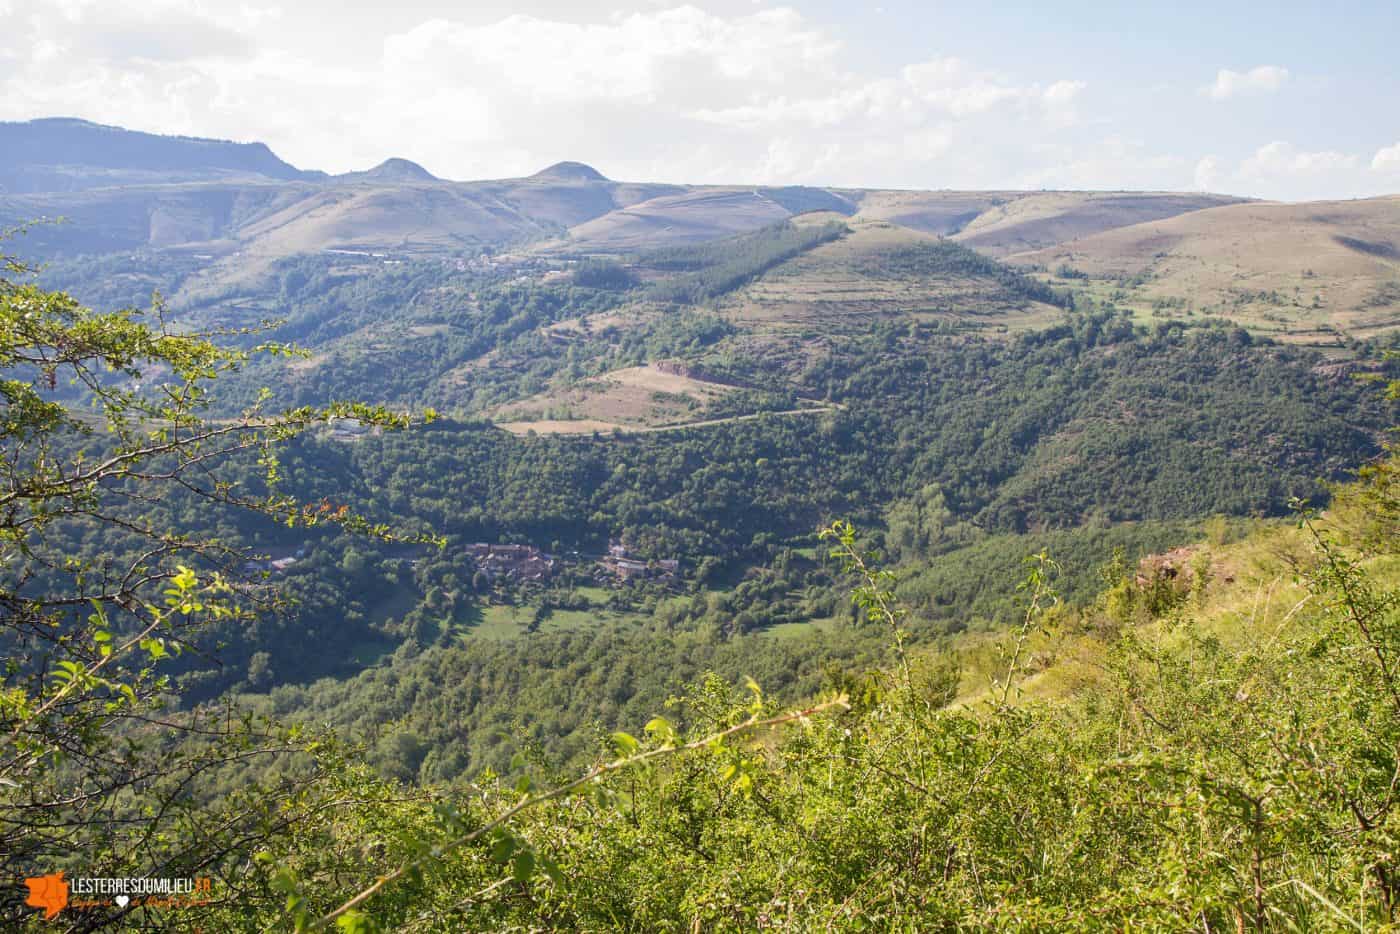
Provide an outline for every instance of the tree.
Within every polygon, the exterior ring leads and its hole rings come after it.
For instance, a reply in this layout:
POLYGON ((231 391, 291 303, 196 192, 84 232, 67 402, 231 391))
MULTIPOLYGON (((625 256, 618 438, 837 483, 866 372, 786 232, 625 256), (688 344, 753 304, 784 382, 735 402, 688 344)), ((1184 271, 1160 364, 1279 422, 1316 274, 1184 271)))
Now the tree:
POLYGON ((249 661, 247 679, 249 685, 255 689, 265 689, 273 684, 274 676, 271 665, 272 660, 270 654, 264 651, 260 651, 253 654, 249 661))
MULTIPOLYGON (((333 502, 303 503, 283 490, 278 449, 300 434, 339 416, 393 430, 409 425, 409 417, 353 402, 266 412, 262 399, 242 411, 214 417, 210 390, 216 381, 259 355, 294 355, 292 347, 267 342, 242 351, 225 344, 252 341, 257 329, 201 333, 174 328, 158 298, 150 311, 93 312, 66 293, 39 288, 29 266, 0 254, 0 640, 6 660, 0 682, 0 865, 11 878, 62 868, 80 853, 84 871, 105 875, 140 874, 178 866, 213 876, 246 857, 248 846, 271 827, 268 809, 235 794, 224 802, 222 820, 200 820, 190 785, 220 765, 288 749, 288 733, 223 710, 180 709, 170 661, 185 651, 206 651, 200 635, 214 621, 244 618, 275 603, 275 592, 245 573, 247 554, 215 536, 198 537, 170 519, 180 510, 232 510, 297 528, 334 524, 365 534, 391 538, 392 532, 333 502), (64 545, 85 536, 101 542, 102 559, 86 558, 64 545)), ((266 676, 268 657, 249 676, 266 676)))

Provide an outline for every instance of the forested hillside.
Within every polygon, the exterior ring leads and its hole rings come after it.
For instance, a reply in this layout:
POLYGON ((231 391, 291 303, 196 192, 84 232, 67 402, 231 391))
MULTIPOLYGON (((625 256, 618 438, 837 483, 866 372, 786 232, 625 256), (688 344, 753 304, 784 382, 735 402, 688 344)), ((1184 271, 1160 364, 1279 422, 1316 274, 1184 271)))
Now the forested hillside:
MULTIPOLYGON (((1098 599, 1077 607, 1058 599, 1059 564, 1044 552, 1027 560, 1017 616, 996 636, 937 651, 907 643, 905 611, 848 526, 830 530, 831 558, 849 570, 862 625, 884 644, 795 705, 775 703, 752 681, 745 691, 716 676, 702 678, 640 729, 597 738, 592 767, 557 773, 524 737, 509 765, 465 787, 415 800, 333 750, 322 754, 329 794, 343 803, 334 816, 309 816, 297 835, 268 851, 266 865, 289 900, 266 900, 264 917, 336 920, 353 928, 615 928, 1010 927, 1097 930, 1106 926, 1337 930, 1392 923, 1396 909, 1394 796, 1400 703, 1395 675, 1400 526, 1395 459, 1375 464, 1322 515, 1300 507, 1295 522, 1258 531, 1236 544, 1196 542, 1169 561, 1107 567, 1098 599)), ((435 676, 488 694, 506 689, 493 666, 465 669, 444 658, 435 676)), ((435 765, 450 747, 400 735, 389 744, 402 756, 428 745, 435 765)), ((566 681, 606 691, 589 656, 582 656, 566 681)))
MULTIPOLYGON (((201 692, 239 684, 259 655, 261 678, 276 683, 350 671, 398 647, 465 640, 464 652, 497 651, 471 636, 486 621, 502 618, 501 600, 525 608, 503 632, 523 636, 537 611, 553 606, 573 618, 612 607, 621 638, 667 604, 671 628, 706 630, 716 638, 827 619, 833 615, 831 582, 794 556, 822 524, 844 516, 887 531, 886 548, 913 568, 992 539, 1060 530, 1102 543, 1100 552, 1083 551, 1074 572, 1089 576, 1110 550, 1101 532, 1143 521, 1122 539, 1136 552, 1172 544, 1163 530, 1216 513, 1247 517, 1280 515, 1290 495, 1319 497, 1318 477, 1336 477, 1374 451, 1386 413, 1370 388, 1324 367, 1308 352, 1254 345, 1243 332, 1214 327, 1142 333, 1112 315, 1083 315, 1064 326, 1007 342, 877 326, 800 388, 841 407, 799 416, 775 416, 662 434, 517 438, 484 423, 443 419, 409 434, 306 437, 282 453, 283 483, 304 500, 338 502, 409 531, 446 536, 444 547, 414 551, 322 533, 288 532, 270 524, 245 524, 219 533, 272 554, 300 556, 278 579, 300 605, 227 633, 219 664, 200 676, 201 692), (685 583, 649 596, 638 586, 598 592, 590 558, 569 558, 553 580, 501 591, 481 583, 466 545, 483 541, 527 542, 555 554, 600 555, 616 540, 642 560, 679 559, 685 583), (767 570, 781 582, 756 596, 745 593, 767 570), (327 640, 313 656, 298 651, 308 638, 327 640)), ((976 602, 927 589, 909 596, 934 633, 965 626, 979 613, 976 602)), ((177 527, 201 522, 186 499, 174 496, 152 514, 177 527)), ((85 546, 122 553, 109 533, 93 530, 85 546)), ((817 656, 828 649, 821 637, 806 642, 817 656)), ((641 689, 625 678, 619 701, 641 689)), ((1007 548, 1025 547, 1015 537, 997 539, 1007 548)), ((673 685, 677 677, 661 666, 653 670, 673 685)), ((552 634, 547 612, 539 636, 552 634)))

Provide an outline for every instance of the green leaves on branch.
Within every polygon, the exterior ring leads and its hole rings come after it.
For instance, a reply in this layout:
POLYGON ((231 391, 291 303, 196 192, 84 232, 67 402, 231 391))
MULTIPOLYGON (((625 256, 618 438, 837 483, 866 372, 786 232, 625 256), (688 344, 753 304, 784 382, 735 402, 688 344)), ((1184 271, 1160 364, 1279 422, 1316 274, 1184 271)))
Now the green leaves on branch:
POLYGON ((0 564, 8 570, 0 591, 8 660, 0 693, 0 782, 23 789, 41 821, 9 815, 0 829, 0 861, 11 871, 25 855, 72 848, 78 839, 99 839, 113 857, 172 845, 166 821, 188 819, 188 786, 172 792, 174 800, 130 802, 135 788, 148 795, 168 762, 197 760, 253 739, 235 717, 200 733, 199 752, 167 740, 204 714, 194 708, 151 719, 173 682, 156 670, 193 646, 209 623, 249 617, 233 585, 208 568, 241 563, 241 554, 221 541, 189 534, 184 508, 232 509, 300 527, 330 524, 382 538, 397 537, 394 527, 369 521, 340 503, 302 503, 286 492, 278 448, 299 435, 340 418, 386 430, 402 430, 421 419, 353 401, 267 413, 267 395, 236 416, 217 414, 212 393, 219 380, 259 355, 286 357, 303 354, 292 345, 264 342, 248 351, 225 346, 222 338, 250 337, 262 328, 196 331, 172 324, 158 295, 150 309, 96 312, 65 293, 44 289, 31 280, 36 270, 0 253, 0 564), (66 546, 75 535, 100 544, 99 557, 66 546))

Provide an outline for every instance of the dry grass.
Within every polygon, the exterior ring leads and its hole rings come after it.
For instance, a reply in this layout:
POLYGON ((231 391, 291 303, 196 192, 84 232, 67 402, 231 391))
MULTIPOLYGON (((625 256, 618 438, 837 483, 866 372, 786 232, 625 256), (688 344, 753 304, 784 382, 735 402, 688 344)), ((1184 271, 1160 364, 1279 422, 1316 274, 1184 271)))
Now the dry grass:
POLYGON ((999 204, 1025 196, 1022 192, 996 191, 982 192, 918 191, 870 191, 859 193, 859 209, 856 219, 887 222, 934 235, 950 235, 965 227, 971 220, 999 204))
POLYGON ((791 212, 751 188, 700 188, 683 193, 655 198, 620 209, 573 227, 569 233, 569 245, 574 249, 593 251, 637 251, 668 244, 700 242, 735 235, 786 219, 791 212))
POLYGON ((732 387, 665 372, 653 365, 621 369, 568 387, 551 390, 497 409, 491 416, 503 427, 519 434, 532 429, 538 432, 567 433, 610 431, 615 427, 636 429, 691 422, 702 419, 705 408, 713 401, 733 391, 732 387), (537 421, 522 421, 532 417, 537 421))
POLYGON ((999 256, 1052 246, 1117 229, 1238 202, 1235 198, 1214 195, 1159 192, 1044 192, 1019 195, 991 208, 973 220, 956 235, 956 239, 983 252, 999 256))
POLYGON ((543 330, 551 336, 571 339, 580 338, 603 333, 610 329, 627 327, 638 322, 640 316, 627 310, 620 310, 583 317, 568 319, 545 326, 543 330))
POLYGON ((1065 264, 1099 279, 1098 292, 1145 312, 1169 304, 1177 311, 1228 317, 1257 332, 1301 343, 1336 344, 1339 334, 1363 338, 1400 327, 1400 196, 1353 201, 1298 204, 1253 203, 1221 207, 1099 234, 1079 241, 1010 257, 1014 262, 1035 263, 1054 271, 1065 264), (1135 278, 1142 283, 1120 287, 1113 280, 1135 278))
POLYGON ((739 325, 780 332, 820 331, 845 326, 863 327, 872 319, 894 315, 919 320, 950 320, 970 326, 1023 327, 1032 319, 1039 323, 1057 316, 1059 310, 1011 296, 994 283, 978 279, 954 277, 928 278, 887 273, 880 261, 882 254, 939 240, 935 236, 882 221, 852 220, 850 236, 817 247, 782 265, 727 299, 720 310, 739 325))
POLYGON ((1117 228, 1234 202, 1238 199, 1214 195, 1161 192, 1045 192, 1001 191, 971 192, 870 191, 862 194, 858 218, 883 220, 928 233, 951 236, 995 257, 1045 247, 1117 228))
POLYGON ((286 365, 289 371, 299 374, 311 372, 317 369, 327 362, 329 355, 322 353, 303 358, 292 359, 286 365))
POLYGON ((412 337, 440 337, 451 333, 454 329, 452 325, 441 323, 436 324, 414 325, 407 328, 408 335, 412 337))
MULTIPOLYGON (((1295 576, 1295 567, 1307 566, 1317 555, 1305 532, 1288 522, 1264 523, 1245 539, 1228 545, 1197 544, 1191 547, 1204 554, 1209 563, 1208 584, 1199 596, 1189 596, 1176 613, 1160 620, 1135 624, 1134 633, 1139 640, 1166 647, 1194 637, 1209 636, 1236 650, 1274 646, 1289 635, 1289 624, 1311 605, 1306 588, 1295 576)), ((1027 643, 1025 656, 1031 659, 1031 671, 1018 686, 1024 699, 1061 703, 1108 677, 1107 656, 1118 636, 1098 610, 1064 615, 1049 632, 1035 635, 1027 643)), ((987 698, 991 676, 1003 667, 995 648, 1010 637, 1004 634, 969 638, 961 653, 965 680, 957 703, 975 703, 987 698)), ((1368 570, 1380 586, 1392 586, 1400 576, 1400 560, 1390 556, 1367 561, 1368 570)), ((1324 517, 1323 524, 1345 537, 1349 523, 1357 520, 1344 512, 1324 517)))

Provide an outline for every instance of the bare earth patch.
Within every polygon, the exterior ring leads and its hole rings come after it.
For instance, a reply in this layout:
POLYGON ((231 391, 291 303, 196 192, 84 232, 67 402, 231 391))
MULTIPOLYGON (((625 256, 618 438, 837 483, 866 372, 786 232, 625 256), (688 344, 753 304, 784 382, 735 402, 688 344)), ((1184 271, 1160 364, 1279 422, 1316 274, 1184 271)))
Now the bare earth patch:
POLYGON ((579 421, 603 424, 608 431, 615 426, 642 428, 692 421, 703 418, 706 407, 715 400, 733 391, 733 387, 665 371, 653 365, 621 369, 565 388, 547 391, 530 398, 501 407, 493 413, 494 419, 505 427, 508 423, 539 424, 545 420, 567 424, 579 421), (532 422, 520 421, 533 416, 538 420, 532 422))

